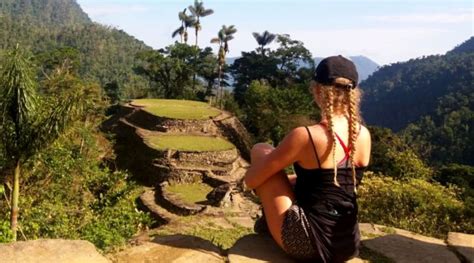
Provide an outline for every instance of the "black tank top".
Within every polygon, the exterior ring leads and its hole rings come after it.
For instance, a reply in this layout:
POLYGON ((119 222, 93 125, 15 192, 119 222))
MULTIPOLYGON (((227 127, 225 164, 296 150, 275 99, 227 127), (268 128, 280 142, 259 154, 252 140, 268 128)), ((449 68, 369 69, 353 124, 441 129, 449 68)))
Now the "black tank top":
MULTIPOLYGON (((341 187, 334 185, 334 169, 305 169, 295 162, 294 167, 297 176, 295 188, 295 194, 297 203, 302 207, 306 214, 311 227, 311 233, 312 241, 321 258, 333 262, 343 262, 353 256, 358 255, 358 248, 360 241, 360 236, 357 221, 358 208, 352 175, 352 169, 346 161, 344 166, 338 165, 337 179, 341 187)), ((365 167, 356 167, 356 172, 357 184, 361 181, 365 167)), ((320 162, 310 131, 306 128, 311 140, 316 158, 320 167, 320 162)), ((340 139, 340 144, 344 147, 346 154, 345 160, 347 160, 348 149, 340 139)))

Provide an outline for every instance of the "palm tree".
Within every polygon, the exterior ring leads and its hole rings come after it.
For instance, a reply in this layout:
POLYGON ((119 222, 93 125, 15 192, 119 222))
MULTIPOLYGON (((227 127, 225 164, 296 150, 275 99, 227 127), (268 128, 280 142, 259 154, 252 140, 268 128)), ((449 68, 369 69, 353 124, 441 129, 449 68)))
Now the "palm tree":
POLYGON ((270 44, 275 40, 276 36, 276 34, 273 34, 267 31, 267 30, 260 34, 256 32, 255 32, 252 34, 253 36, 256 40, 260 47, 259 48, 260 51, 263 57, 265 54, 265 46, 266 46, 270 44))
POLYGON ((219 44, 218 59, 218 80, 219 88, 220 92, 217 93, 219 94, 220 93, 220 100, 221 106, 222 108, 223 93, 222 78, 222 74, 223 68, 225 64, 225 57, 227 52, 228 54, 229 50, 229 46, 228 42, 235 38, 234 37, 233 35, 237 32, 237 30, 234 25, 232 25, 228 27, 224 25, 223 25, 221 30, 219 30, 218 35, 218 37, 212 39, 210 43, 214 43, 219 44))
POLYGON ((190 16, 186 14, 187 9, 185 8, 183 11, 178 13, 178 16, 181 22, 181 26, 172 33, 172 38, 177 37, 175 36, 179 34, 181 39, 181 43, 187 43, 188 39, 188 35, 187 30, 188 28, 193 27, 196 22, 196 18, 194 16, 190 16))
POLYGON ((215 12, 211 9, 205 9, 202 2, 197 1, 199 0, 195 0, 194 5, 190 5, 188 8, 191 12, 197 19, 195 23, 194 24, 196 40, 195 41, 195 45, 198 46, 198 33, 202 28, 200 22, 200 18, 203 17, 213 14, 215 12))
POLYGON ((5 60, 3 67, 0 72, 0 131, 1 135, 0 140, 0 145, 4 146, 4 150, 9 159, 7 161, 10 167, 14 167, 13 182, 13 190, 11 196, 11 227, 14 241, 17 237, 17 224, 19 212, 18 204, 21 168, 22 163, 38 152, 39 149, 43 148, 57 138, 60 132, 64 130, 67 124, 71 120, 73 116, 72 112, 78 110, 78 97, 73 95, 66 99, 57 101, 57 105, 51 108, 51 111, 46 113, 40 111, 39 106, 39 98, 36 91, 36 83, 34 80, 34 71, 29 59, 20 50, 18 46, 13 51, 9 52, 5 60))

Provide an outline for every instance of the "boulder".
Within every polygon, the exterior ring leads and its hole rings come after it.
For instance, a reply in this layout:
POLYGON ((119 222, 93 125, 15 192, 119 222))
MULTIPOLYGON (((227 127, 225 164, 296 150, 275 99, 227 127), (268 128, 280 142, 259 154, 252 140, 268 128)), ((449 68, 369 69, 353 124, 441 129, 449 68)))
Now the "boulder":
MULTIPOLYGON (((245 236, 238 240, 234 246, 229 250, 228 258, 230 263, 261 263, 265 262, 280 263, 292 263, 297 262, 285 254, 285 253, 274 241, 271 236, 267 235, 259 234, 253 234, 245 236)), ((363 263, 364 261, 359 258, 357 258, 347 261, 349 263, 363 263)))
POLYGON ((362 243, 364 246, 389 258, 398 263, 420 262, 433 263, 443 262, 450 263, 460 262, 456 255, 447 247, 443 240, 424 236, 404 230, 377 225, 367 224, 360 224, 361 233, 365 237, 362 243))
POLYGON ((460 233, 450 232, 449 234, 448 232, 448 237, 447 241, 448 245, 452 247, 468 261, 466 262, 473 263, 474 261, 474 235, 460 233))
POLYGON ((245 236, 238 240, 235 244, 229 251, 228 259, 230 263, 261 263, 265 262, 280 263, 291 263, 296 262, 288 257, 284 252, 274 241, 271 236, 267 235, 259 235, 253 234, 245 236))
POLYGON ((94 245, 87 241, 77 240, 36 240, 34 241, 17 242, 13 243, 0 245, 0 261, 4 263, 53 263, 81 263, 85 262, 92 263, 108 263, 110 261, 100 254, 96 249, 94 245))
POLYGON ((146 263, 150 262, 157 263, 166 263, 170 262, 177 263, 184 263, 188 262, 199 263, 221 263, 225 261, 223 257, 219 253, 219 249, 210 242, 206 240, 197 237, 182 235, 173 235, 169 236, 161 236, 156 238, 151 242, 146 242, 138 246, 132 247, 118 253, 112 256, 114 261, 118 263, 126 263, 130 262, 137 263, 146 263))

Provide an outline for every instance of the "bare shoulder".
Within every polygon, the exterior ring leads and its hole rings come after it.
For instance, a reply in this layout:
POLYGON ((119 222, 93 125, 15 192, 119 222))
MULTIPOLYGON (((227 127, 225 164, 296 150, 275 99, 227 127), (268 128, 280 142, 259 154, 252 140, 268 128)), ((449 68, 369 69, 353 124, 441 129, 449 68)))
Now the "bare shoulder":
POLYGON ((362 125, 361 126, 361 130, 359 135, 363 140, 367 140, 370 141, 371 139, 371 135, 369 130, 366 126, 362 125))
POLYGON ((303 127, 299 127, 295 128, 288 133, 285 138, 285 140, 288 140, 297 142, 301 142, 307 140, 308 136, 308 133, 305 127, 301 126, 303 127))

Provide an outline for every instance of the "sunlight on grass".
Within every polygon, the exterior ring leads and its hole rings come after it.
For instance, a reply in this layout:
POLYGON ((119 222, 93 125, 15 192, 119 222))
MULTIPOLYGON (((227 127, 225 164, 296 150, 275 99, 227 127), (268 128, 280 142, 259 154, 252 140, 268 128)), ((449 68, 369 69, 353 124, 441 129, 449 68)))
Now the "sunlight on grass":
POLYGON ((219 110, 208 105, 207 103, 195 101, 179 100, 146 99, 141 99, 137 100, 134 100, 130 103, 135 106, 143 106, 145 111, 157 116, 170 118, 175 119, 194 119, 198 120, 207 119, 214 117, 220 114, 219 110))
POLYGON ((161 135, 157 136, 150 136, 145 139, 148 144, 152 147, 159 150, 164 150, 169 149, 185 151, 195 151, 199 152, 210 151, 217 151, 230 150, 236 148, 233 144, 221 138, 213 137, 199 136, 177 135, 161 135))
POLYGON ((166 187, 167 191, 175 194, 184 202, 190 204, 198 203, 199 202, 206 201, 206 195, 214 189, 212 187, 204 183, 193 183, 189 184, 173 184, 166 187))

